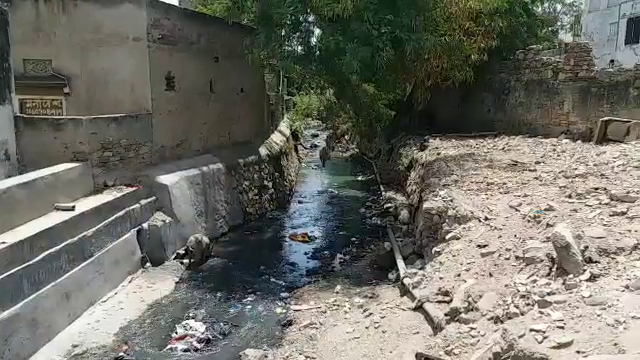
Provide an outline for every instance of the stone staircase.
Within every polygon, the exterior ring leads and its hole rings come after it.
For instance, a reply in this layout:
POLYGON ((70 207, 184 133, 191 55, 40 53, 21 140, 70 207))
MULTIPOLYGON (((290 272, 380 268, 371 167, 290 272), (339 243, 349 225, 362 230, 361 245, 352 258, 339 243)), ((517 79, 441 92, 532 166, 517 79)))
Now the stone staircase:
POLYGON ((147 197, 142 188, 126 187, 110 189, 94 194, 92 174, 89 164, 80 163, 65 163, 0 181, 0 280, 0 359, 22 360, 27 359, 109 292, 141 267, 140 237, 149 234, 142 230, 157 208, 155 197, 147 197), (75 203, 75 211, 55 211, 55 203, 75 203))

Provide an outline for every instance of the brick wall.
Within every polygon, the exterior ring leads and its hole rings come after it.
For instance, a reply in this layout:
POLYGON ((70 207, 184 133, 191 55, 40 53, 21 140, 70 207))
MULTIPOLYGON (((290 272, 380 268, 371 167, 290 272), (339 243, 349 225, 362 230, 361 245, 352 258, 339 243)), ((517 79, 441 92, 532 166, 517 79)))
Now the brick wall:
POLYGON ((150 114, 125 114, 123 115, 114 115, 79 117, 41 117, 17 115, 15 118, 19 160, 22 172, 30 171, 66 162, 87 161, 92 165, 96 185, 103 185, 105 181, 123 183, 131 181, 133 173, 152 162, 152 127, 150 114))
POLYGON ((567 44, 563 49, 552 51, 543 51, 538 47, 534 46, 518 52, 513 60, 501 64, 489 77, 480 96, 484 102, 485 112, 490 113, 496 130, 508 133, 525 133, 556 136, 568 130, 577 136, 588 139, 598 119, 607 116, 615 116, 640 119, 640 66, 631 69, 627 68, 597 69, 589 43, 577 42, 567 44))

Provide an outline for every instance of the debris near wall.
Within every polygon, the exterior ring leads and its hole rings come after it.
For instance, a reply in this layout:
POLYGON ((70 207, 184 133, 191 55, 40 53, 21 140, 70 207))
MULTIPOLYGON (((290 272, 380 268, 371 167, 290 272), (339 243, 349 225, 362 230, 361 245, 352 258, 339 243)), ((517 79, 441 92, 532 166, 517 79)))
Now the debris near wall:
POLYGON ((421 151, 408 142, 402 160, 413 164, 406 175, 406 198, 415 213, 408 227, 396 218, 396 232, 406 259, 417 258, 407 272, 414 291, 419 293, 422 300, 431 302, 447 315, 447 326, 420 352, 450 359, 486 358, 549 359, 602 354, 632 353, 640 351, 635 341, 640 335, 640 253, 640 142, 612 143, 602 146, 570 140, 499 136, 495 138, 473 139, 431 139, 428 149, 421 151), (495 344, 509 344, 496 335, 496 343, 491 345, 492 334, 508 332, 514 343, 504 348, 495 344))

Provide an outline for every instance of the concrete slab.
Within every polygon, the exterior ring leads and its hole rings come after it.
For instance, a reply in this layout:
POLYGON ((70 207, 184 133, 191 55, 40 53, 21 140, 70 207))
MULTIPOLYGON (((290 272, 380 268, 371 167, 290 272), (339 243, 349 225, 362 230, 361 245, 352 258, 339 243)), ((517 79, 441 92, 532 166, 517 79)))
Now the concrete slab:
POLYGON ((59 245, 68 240, 73 238, 94 227, 126 208, 140 201, 144 193, 142 189, 134 188, 113 188, 99 194, 90 196, 77 201, 75 211, 54 211, 11 230, 0 235, 0 274, 3 274, 35 258, 46 251, 59 245))
POLYGON ((265 142, 259 145, 245 144, 227 148, 214 149, 212 153, 185 160, 164 164, 147 170, 139 176, 141 183, 152 191, 158 199, 161 210, 174 219, 177 223, 177 232, 181 238, 185 239, 196 233, 203 233, 213 238, 218 237, 227 232, 229 228, 241 224, 245 219, 239 190, 231 171, 247 163, 266 161, 271 157, 279 155, 286 150, 290 135, 288 121, 284 120, 265 142))
POLYGON ((177 224, 173 219, 161 212, 156 212, 148 222, 148 236, 141 240, 141 248, 143 253, 146 254, 152 266, 158 266, 169 260, 176 251, 186 245, 187 238, 180 236, 177 230, 177 224))
POLYGON ((92 229, 49 250, 32 260, 0 276, 0 288, 4 290, 0 294, 0 312, 7 310, 77 267, 122 237, 148 220, 156 210, 156 199, 152 197, 123 210, 92 229))
POLYGON ((179 171, 158 176, 155 179, 154 189, 160 205, 164 211, 178 221, 177 231, 180 237, 186 238, 196 233, 202 233, 214 238, 226 233, 230 227, 241 224, 244 219, 240 197, 236 189, 235 181, 222 163, 216 163, 210 165, 179 171))
POLYGON ((16 306, 0 315, 0 359, 25 360, 29 358, 88 309, 140 268, 140 250, 137 242, 136 231, 134 230, 77 268, 16 306))
POLYGON ((64 203, 74 201, 91 193, 93 189, 93 180, 90 165, 86 163, 65 163, 35 171, 0 181, 0 209, 10 209, 10 211, 3 211, 0 223, 0 234, 46 214, 52 211, 54 203, 64 203))

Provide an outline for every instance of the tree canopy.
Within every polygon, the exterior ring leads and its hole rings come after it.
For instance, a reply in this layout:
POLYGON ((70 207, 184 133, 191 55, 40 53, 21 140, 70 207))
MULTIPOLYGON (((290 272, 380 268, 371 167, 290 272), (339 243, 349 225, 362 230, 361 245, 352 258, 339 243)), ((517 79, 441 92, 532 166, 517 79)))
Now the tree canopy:
POLYGON ((555 41, 556 33, 549 31, 551 16, 542 16, 541 9, 551 10, 556 7, 544 7, 542 0, 195 0, 197 10, 250 25, 258 29, 254 48, 263 62, 276 61, 293 79, 299 90, 320 92, 336 98, 331 103, 338 107, 340 113, 347 114, 360 139, 370 143, 380 141, 388 124, 398 117, 401 109, 408 103, 416 109, 428 99, 430 90, 435 86, 450 86, 472 81, 478 67, 492 57, 507 57, 519 49, 531 44, 555 41))

